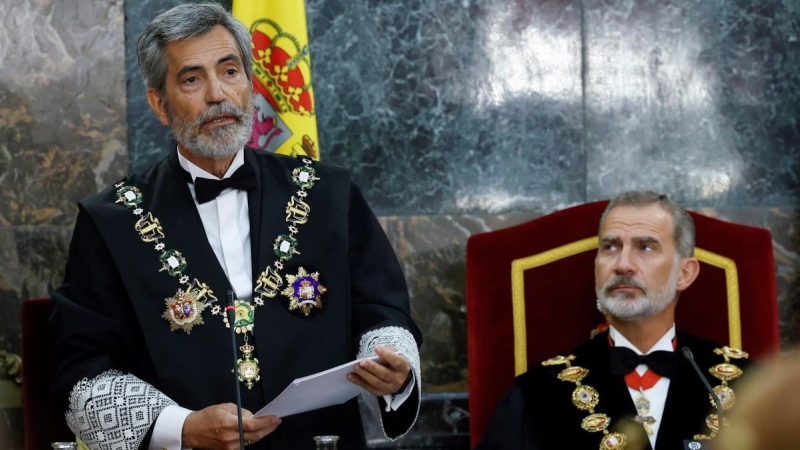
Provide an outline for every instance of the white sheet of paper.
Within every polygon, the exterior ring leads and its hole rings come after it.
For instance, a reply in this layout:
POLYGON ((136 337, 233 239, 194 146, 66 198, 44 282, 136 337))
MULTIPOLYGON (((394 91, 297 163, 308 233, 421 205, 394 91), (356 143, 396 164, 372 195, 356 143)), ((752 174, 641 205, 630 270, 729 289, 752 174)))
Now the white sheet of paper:
POLYGON ((256 417, 272 415, 284 417, 346 402, 365 390, 347 380, 346 375, 353 371, 353 367, 360 361, 367 360, 378 361, 379 357, 377 355, 357 360, 314 374, 301 378, 296 379, 291 383, 271 402, 255 414, 256 417))

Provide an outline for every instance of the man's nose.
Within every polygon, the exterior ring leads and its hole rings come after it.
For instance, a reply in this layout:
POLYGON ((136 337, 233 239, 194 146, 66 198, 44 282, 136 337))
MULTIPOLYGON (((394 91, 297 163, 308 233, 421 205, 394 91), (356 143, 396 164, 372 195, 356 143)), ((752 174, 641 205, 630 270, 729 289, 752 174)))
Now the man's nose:
POLYGON ((614 272, 621 275, 624 274, 629 274, 635 272, 635 266, 632 260, 631 250, 624 248, 619 254, 618 258, 614 267, 614 272))
POLYGON ((205 99, 207 103, 218 103, 222 102, 227 99, 227 96, 222 85, 222 84, 218 78, 212 78, 208 84, 206 91, 206 99, 205 99))

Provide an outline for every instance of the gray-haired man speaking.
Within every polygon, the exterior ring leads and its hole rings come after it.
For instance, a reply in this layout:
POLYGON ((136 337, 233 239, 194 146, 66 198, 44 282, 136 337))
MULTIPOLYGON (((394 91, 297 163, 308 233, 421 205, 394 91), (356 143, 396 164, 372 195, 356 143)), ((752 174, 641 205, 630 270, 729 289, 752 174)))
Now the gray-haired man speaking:
POLYGON ((343 449, 365 447, 357 401, 284 418, 252 416, 294 379, 376 353, 381 360, 359 363, 348 378, 372 394, 372 403, 379 408, 385 433, 392 439, 404 435, 415 422, 420 400, 419 331, 411 318, 405 279, 387 238, 346 170, 301 159, 278 156, 246 148, 252 125, 251 45, 248 30, 217 5, 179 5, 155 18, 139 38, 137 49, 150 106, 160 121, 172 131, 178 143, 161 162, 80 203, 63 286, 54 293, 53 323, 57 336, 54 390, 72 430, 92 449, 180 448, 237 449, 239 440, 234 383, 240 383, 244 410, 244 438, 251 449, 313 449, 313 435, 339 435, 343 449), (237 361, 234 375, 230 328, 236 332, 237 361), (231 324, 225 313, 230 307, 236 314, 231 324))

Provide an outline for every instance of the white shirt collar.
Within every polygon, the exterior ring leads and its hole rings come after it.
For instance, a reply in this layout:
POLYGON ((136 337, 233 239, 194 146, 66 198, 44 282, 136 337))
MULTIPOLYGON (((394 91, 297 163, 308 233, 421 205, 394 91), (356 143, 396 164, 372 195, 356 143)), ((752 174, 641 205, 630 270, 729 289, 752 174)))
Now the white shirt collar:
MULTIPOLYGON (((672 341, 676 334, 674 322, 672 326, 648 351, 647 354, 660 350, 674 352, 672 341)), ((636 352, 636 353, 640 355, 644 354, 617 330, 611 325, 609 329, 610 336, 616 347, 626 347, 636 352)))
MULTIPOLYGON (((197 178, 220 179, 214 175, 209 173, 196 165, 184 157, 176 148, 180 165, 185 170, 190 174, 193 182, 197 178)), ((240 149, 236 154, 229 168, 222 179, 229 178, 233 173, 236 170, 244 164, 244 158, 243 149, 240 149)))

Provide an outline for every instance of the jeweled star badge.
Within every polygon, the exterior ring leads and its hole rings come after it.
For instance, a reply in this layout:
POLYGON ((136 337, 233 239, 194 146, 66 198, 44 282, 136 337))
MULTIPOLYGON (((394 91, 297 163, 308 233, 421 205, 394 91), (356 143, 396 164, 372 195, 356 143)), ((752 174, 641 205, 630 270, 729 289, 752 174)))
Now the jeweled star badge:
POLYGON ((179 289, 174 297, 165 299, 166 306, 166 310, 161 316, 170 323, 171 331, 182 330, 189 334, 194 326, 203 324, 202 311, 206 308, 207 304, 199 300, 190 292, 179 289))
POLYGON ((286 278, 288 286, 281 293, 290 299, 289 310, 299 310, 307 317, 311 313, 313 308, 322 308, 321 296, 328 290, 319 282, 319 272, 309 273, 301 266, 298 271, 297 275, 287 274, 286 278))

